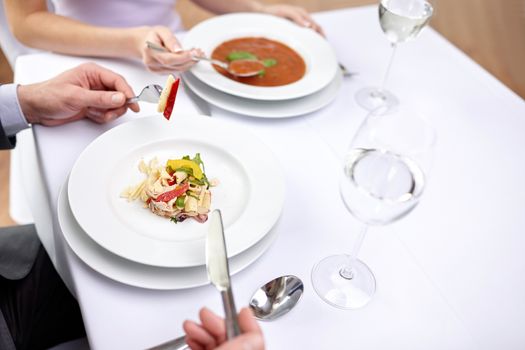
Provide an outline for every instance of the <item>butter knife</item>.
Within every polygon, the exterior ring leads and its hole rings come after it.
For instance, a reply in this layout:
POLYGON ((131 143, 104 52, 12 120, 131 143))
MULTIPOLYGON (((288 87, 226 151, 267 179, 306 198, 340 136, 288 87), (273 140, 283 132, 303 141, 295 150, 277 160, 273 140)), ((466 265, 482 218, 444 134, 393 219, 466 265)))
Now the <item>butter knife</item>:
POLYGON ((214 210, 210 215, 210 219, 206 244, 206 262, 208 277, 211 283, 220 291, 222 299, 225 315, 225 322, 227 339, 231 339, 240 334, 240 330, 231 285, 227 256, 222 219, 220 210, 214 210))

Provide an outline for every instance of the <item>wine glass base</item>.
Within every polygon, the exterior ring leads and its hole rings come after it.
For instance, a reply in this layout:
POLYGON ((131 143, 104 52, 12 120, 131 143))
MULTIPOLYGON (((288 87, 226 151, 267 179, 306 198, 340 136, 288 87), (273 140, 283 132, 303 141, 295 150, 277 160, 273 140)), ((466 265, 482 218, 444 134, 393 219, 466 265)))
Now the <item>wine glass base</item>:
POLYGON ((364 88, 358 91, 355 96, 355 100, 360 106, 369 111, 377 110, 379 107, 389 109, 399 105, 399 101, 397 97, 387 90, 377 88, 373 87, 367 87, 369 88, 364 88))
POLYGON ((357 309, 363 307, 370 301, 376 290, 376 283, 375 278, 369 267, 361 261, 356 259, 351 262, 353 278, 344 278, 340 273, 342 268, 348 265, 350 257, 347 255, 336 255, 325 258, 316 264, 312 270, 311 277, 314 289, 319 296, 327 303, 335 307, 343 309, 357 309))

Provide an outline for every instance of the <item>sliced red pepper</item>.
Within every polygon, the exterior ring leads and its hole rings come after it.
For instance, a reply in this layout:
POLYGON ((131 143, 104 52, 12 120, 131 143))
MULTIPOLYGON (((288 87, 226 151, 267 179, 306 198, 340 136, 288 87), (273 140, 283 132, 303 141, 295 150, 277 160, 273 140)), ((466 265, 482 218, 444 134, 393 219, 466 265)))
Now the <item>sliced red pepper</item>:
POLYGON ((168 185, 171 186, 175 185, 176 183, 176 177, 174 176, 173 178, 167 181, 168 185))
POLYGON ((164 202, 168 202, 173 199, 185 193, 189 188, 189 183, 186 183, 178 187, 173 190, 163 193, 156 198, 155 201, 160 202, 160 201, 164 202))
POLYGON ((172 84, 170 92, 167 99, 166 106, 163 113, 164 117, 168 120, 170 119, 173 109, 178 89, 180 81, 180 78, 176 78, 178 79, 172 84))

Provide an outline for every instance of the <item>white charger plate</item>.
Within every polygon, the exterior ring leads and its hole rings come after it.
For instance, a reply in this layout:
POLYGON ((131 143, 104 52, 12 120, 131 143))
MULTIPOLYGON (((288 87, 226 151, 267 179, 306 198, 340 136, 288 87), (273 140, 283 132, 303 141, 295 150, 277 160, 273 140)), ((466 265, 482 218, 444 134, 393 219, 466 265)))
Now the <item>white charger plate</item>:
POLYGON ((266 118, 281 118, 294 117, 310 113, 320 109, 332 102, 336 98, 342 83, 342 75, 339 71, 332 81, 324 88, 310 95, 301 98, 275 101, 260 101, 243 98, 224 93, 209 86, 203 83, 189 72, 183 73, 183 80, 186 86, 201 98, 210 103, 225 110, 248 116, 266 118))
POLYGON ((209 86, 226 93, 241 97, 258 100, 282 100, 298 98, 311 94, 327 86, 333 79, 338 69, 337 61, 334 50, 324 38, 311 29, 300 27, 288 20, 271 15, 247 13, 238 13, 213 17, 200 23, 192 28, 185 36, 183 40, 183 46, 188 48, 193 47, 201 48, 207 56, 211 56, 214 49, 222 43, 235 38, 248 37, 263 37, 283 43, 295 50, 304 59, 306 66, 305 75, 299 80, 291 84, 274 87, 259 87, 240 83, 225 77, 217 72, 209 63, 202 61, 191 68, 191 72, 201 81, 209 86))
MULTIPOLYGON (((159 290, 169 290, 190 288, 208 284, 208 278, 205 266, 181 268, 168 268, 145 265, 128 260, 115 255, 101 247, 88 236, 77 223, 70 208, 67 196, 67 181, 59 194, 58 207, 58 221, 64 237, 66 241, 75 254, 85 263, 96 271, 109 278, 125 284, 137 287, 159 290)), ((260 257, 270 246, 275 240, 277 236, 276 230, 271 230, 268 234, 253 246, 236 256, 229 259, 230 272, 232 275, 244 269, 260 257)))
POLYGON ((71 172, 68 189, 68 199, 76 220, 85 232, 99 245, 119 256, 143 264, 165 267, 187 267, 205 264, 205 237, 209 226, 189 219, 177 224, 153 214, 138 201, 131 202, 119 197, 123 189, 140 181, 145 177, 136 168, 141 158, 148 160, 156 156, 162 161, 200 152, 209 178, 219 178, 220 184, 212 189, 212 208, 220 208, 223 215, 228 252, 234 256, 253 246, 269 232, 279 217, 284 203, 284 179, 279 163, 267 146, 245 129, 230 123, 214 120, 207 116, 175 114, 169 123, 159 115, 135 120, 118 126, 106 132, 90 144, 78 158, 71 172))

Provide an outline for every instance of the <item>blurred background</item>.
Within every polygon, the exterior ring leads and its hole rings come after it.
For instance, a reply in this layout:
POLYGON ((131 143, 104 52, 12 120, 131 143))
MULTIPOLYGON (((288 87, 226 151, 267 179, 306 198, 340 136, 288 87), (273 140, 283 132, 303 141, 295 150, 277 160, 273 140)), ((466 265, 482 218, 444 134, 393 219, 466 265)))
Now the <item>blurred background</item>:
MULTIPOLYGON (((525 0, 438 0, 435 15, 432 19, 430 25, 455 45, 520 96, 525 99, 525 0)), ((288 3, 302 6, 311 12, 325 11, 348 7, 377 4, 378 0, 260 0, 265 3, 288 3)), ((14 223, 9 216, 8 204, 9 194, 9 151, 0 151, 0 226, 6 226, 14 223)), ((189 0, 179 0, 176 7, 181 15, 186 28, 190 28, 201 21, 211 16, 211 14, 199 8, 189 0)), ((12 82, 13 77, 11 69, 0 50, 0 84, 12 82)))

